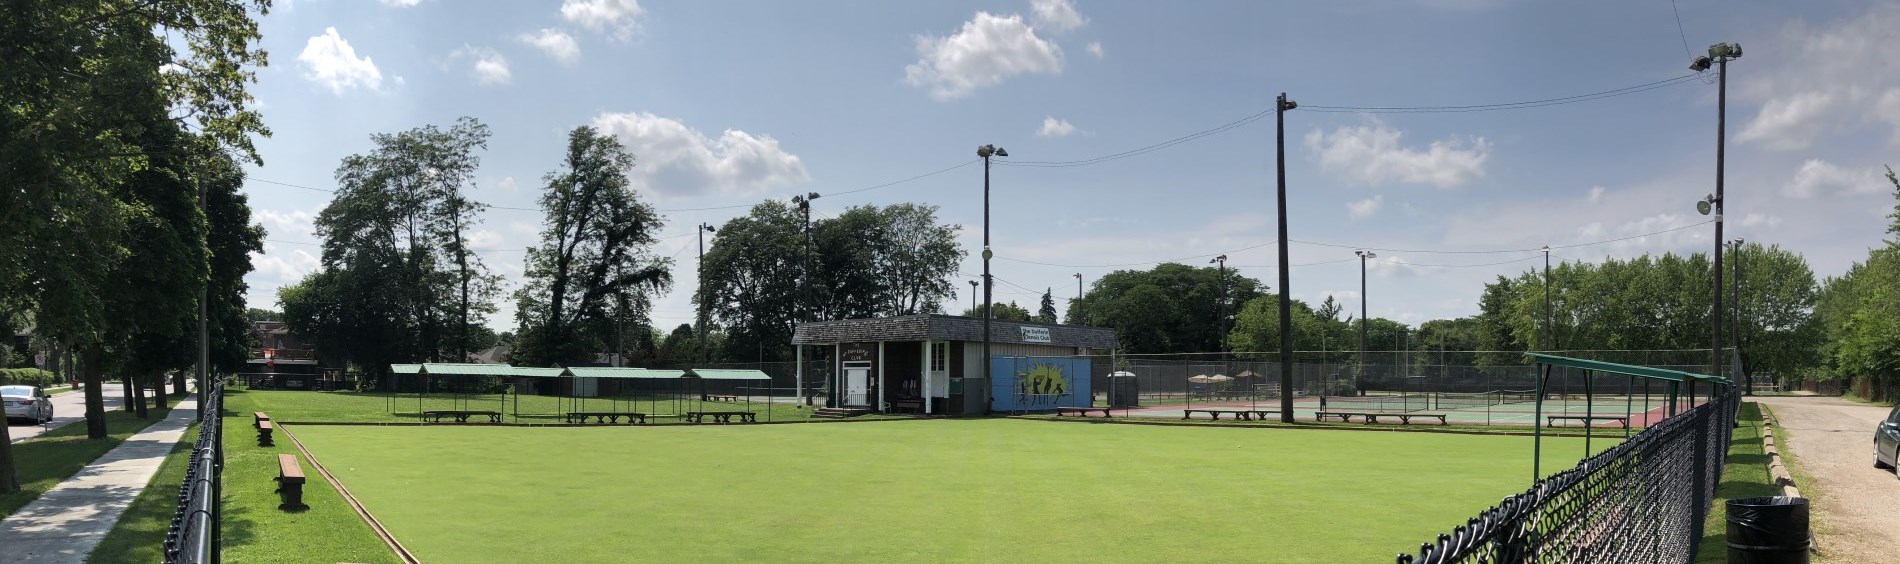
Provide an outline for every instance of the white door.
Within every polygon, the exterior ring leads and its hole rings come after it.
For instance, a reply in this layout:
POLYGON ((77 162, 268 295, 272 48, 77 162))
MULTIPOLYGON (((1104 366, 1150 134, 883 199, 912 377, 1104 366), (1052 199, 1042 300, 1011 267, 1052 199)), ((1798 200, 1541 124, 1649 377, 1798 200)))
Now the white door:
POLYGON ((845 394, 844 403, 848 406, 869 406, 869 368, 845 368, 845 394))

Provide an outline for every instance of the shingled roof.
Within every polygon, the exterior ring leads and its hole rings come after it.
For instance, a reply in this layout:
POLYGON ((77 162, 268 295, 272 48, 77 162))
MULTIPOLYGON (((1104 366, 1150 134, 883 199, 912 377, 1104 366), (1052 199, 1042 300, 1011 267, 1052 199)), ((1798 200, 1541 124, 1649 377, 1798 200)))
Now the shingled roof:
MULTIPOLYGON (((854 342, 942 340, 961 341, 982 341, 982 318, 934 314, 803 323, 796 327, 792 342, 796 345, 821 345, 854 342)), ((1108 349, 1117 347, 1117 340, 1113 329, 1107 328, 991 320, 991 342, 1108 349), (1030 343, 1022 340, 1022 327, 1048 328, 1050 336, 1048 343, 1030 343)))

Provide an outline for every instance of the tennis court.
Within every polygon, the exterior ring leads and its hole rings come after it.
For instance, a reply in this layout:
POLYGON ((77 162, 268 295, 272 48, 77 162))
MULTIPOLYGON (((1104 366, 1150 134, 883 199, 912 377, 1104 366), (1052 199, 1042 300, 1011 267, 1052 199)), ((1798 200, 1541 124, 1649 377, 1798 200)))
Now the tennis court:
MULTIPOLYGON (((1359 396, 1297 396, 1294 402, 1295 419, 1312 422, 1319 412, 1369 412, 1383 414, 1444 414, 1449 425, 1532 426, 1539 416, 1535 390, 1496 390, 1487 392, 1412 392, 1370 393, 1359 396)), ((1545 396, 1541 412, 1547 424, 1549 416, 1627 417, 1629 427, 1641 428, 1660 421, 1671 413, 1667 394, 1631 394, 1619 390, 1611 394, 1550 393, 1545 396)), ((1189 405, 1172 404, 1129 409, 1126 414, 1133 417, 1182 419, 1187 410, 1278 410, 1278 398, 1261 397, 1242 400, 1199 402, 1189 405)), ((1610 419, 1560 419, 1555 422, 1558 426, 1582 427, 1586 423, 1599 428, 1610 427, 1622 429, 1624 422, 1610 419)), ((1677 413, 1693 406, 1689 399, 1680 399, 1675 406, 1677 413)))

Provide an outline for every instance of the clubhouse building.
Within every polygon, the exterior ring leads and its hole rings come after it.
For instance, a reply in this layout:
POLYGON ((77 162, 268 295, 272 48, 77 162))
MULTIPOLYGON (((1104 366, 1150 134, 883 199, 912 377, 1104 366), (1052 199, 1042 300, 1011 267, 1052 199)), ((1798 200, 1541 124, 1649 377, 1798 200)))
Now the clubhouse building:
POLYGON ((990 320, 990 358, 994 382, 984 381, 982 318, 934 314, 904 316, 804 323, 796 326, 792 342, 797 350, 799 383, 816 382, 823 387, 826 406, 881 412, 902 412, 935 415, 977 415, 993 410, 1036 409, 1089 401, 1090 362, 1083 355, 1113 349, 1118 343, 1112 328, 990 320), (822 374, 806 373, 808 355, 828 359, 822 374))

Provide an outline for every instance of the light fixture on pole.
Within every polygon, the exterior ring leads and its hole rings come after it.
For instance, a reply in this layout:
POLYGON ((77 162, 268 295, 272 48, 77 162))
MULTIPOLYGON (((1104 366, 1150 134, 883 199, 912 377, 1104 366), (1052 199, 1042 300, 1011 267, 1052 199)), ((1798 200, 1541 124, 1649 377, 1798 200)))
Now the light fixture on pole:
MULTIPOLYGON (((1210 260, 1209 264, 1217 264, 1217 327, 1219 331, 1216 336, 1216 343, 1217 351, 1224 353, 1226 349, 1225 340, 1227 334, 1226 293, 1224 264, 1227 259, 1226 255, 1222 254, 1210 260)), ((1080 280, 1078 273, 1078 285, 1080 280)))
POLYGON ((972 289, 970 296, 972 307, 970 311, 972 316, 979 315, 977 298, 979 293, 978 290, 979 282, 975 280, 970 280, 968 282, 972 289))
POLYGON ((1363 378, 1368 354, 1368 341, 1367 336, 1368 320, 1366 266, 1368 260, 1377 257, 1375 252, 1364 250, 1358 250, 1354 252, 1361 260, 1361 291, 1360 295, 1362 308, 1359 326, 1359 358, 1358 375, 1363 378))
POLYGON ((992 385, 991 363, 991 319, 993 282, 990 270, 990 262, 993 256, 990 244, 990 175, 992 157, 1005 157, 1010 156, 1005 149, 986 144, 977 148, 977 154, 984 162, 983 212, 984 220, 983 248, 982 252, 983 266, 982 278, 983 284, 983 320, 982 324, 983 344, 981 360, 985 390, 992 385))
POLYGON ((700 351, 699 360, 702 365, 708 362, 708 350, 706 337, 707 313, 709 297, 705 293, 704 268, 705 234, 717 232, 715 226, 702 222, 698 227, 698 262, 696 266, 699 294, 699 309, 697 323, 699 336, 698 341, 700 351))
POLYGON ((1079 273, 1074 273, 1072 277, 1076 278, 1078 291, 1075 299, 1072 303, 1075 310, 1075 318, 1070 320, 1070 325, 1082 325, 1084 317, 1081 300, 1084 293, 1083 280, 1083 276, 1079 273))
POLYGON ((1290 265, 1288 245, 1288 221, 1285 171, 1284 112, 1297 108, 1297 103, 1290 101, 1282 91, 1275 99, 1276 125, 1276 191, 1278 211, 1278 260, 1280 347, 1280 420, 1285 423, 1294 423, 1293 386, 1293 344, 1291 332, 1290 285, 1290 265))
MULTIPOLYGON (((1697 210, 1704 215, 1713 215, 1714 223, 1713 292, 1712 326, 1711 376, 1721 376, 1722 322, 1722 264, 1725 150, 1726 86, 1726 68, 1729 61, 1741 57, 1743 52, 1739 44, 1719 43, 1709 47, 1707 56, 1697 57, 1691 62, 1690 69, 1697 72, 1703 72, 1714 66, 1718 75, 1718 111, 1715 192, 1697 204, 1697 210)), ((1694 398, 1693 385, 1691 380, 1689 397, 1694 398)))
MULTIPOLYGON (((811 192, 805 195, 794 195, 791 200, 800 210, 803 218, 804 243, 802 247, 802 256, 800 264, 801 306, 794 318, 798 321, 805 321, 814 317, 810 315, 814 309, 811 296, 810 265, 813 243, 810 230, 810 210, 812 201, 822 197, 817 192, 811 192)), ((831 380, 828 386, 827 407, 838 407, 841 401, 837 370, 829 370, 827 377, 831 380)))

